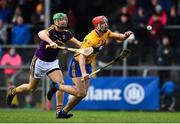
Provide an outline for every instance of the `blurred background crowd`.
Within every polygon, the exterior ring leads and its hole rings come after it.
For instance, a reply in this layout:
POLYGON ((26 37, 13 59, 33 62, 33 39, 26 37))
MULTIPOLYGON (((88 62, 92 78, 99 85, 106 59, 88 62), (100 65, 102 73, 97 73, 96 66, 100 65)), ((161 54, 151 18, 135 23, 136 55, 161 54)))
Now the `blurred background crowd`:
MULTIPOLYGON (((180 0, 50 0, 50 11, 51 23, 52 21, 52 15, 57 12, 63 12, 67 14, 69 21, 68 28, 74 35, 78 39, 82 41, 84 37, 89 31, 93 29, 91 22, 92 18, 99 15, 104 15, 109 19, 110 29, 122 33, 129 30, 133 30, 134 34, 132 39, 128 41, 128 46, 134 53, 128 58, 127 63, 128 66, 135 66, 137 67, 150 65, 151 66, 159 66, 157 67, 165 66, 169 67, 174 66, 178 69, 180 61, 180 13, 180 0), (149 32, 146 28, 147 24, 152 26, 152 30, 149 32)), ((5 82, 1 82, 0 86, 5 86, 11 87, 20 84, 20 82, 14 83, 15 77, 22 71, 18 68, 24 65, 29 65, 32 57, 34 53, 34 49, 29 49, 28 45, 36 45, 40 42, 37 33, 44 28, 45 22, 45 8, 44 4, 45 0, 0 0, 0 66, 6 66, 10 65, 15 67, 15 69, 1 68, 0 73, 0 77, 4 78, 5 82), (26 47, 25 49, 20 47, 14 48, 14 45, 26 47)), ((107 47, 104 48, 104 52, 98 57, 97 66, 101 66, 114 58, 122 48, 122 45, 112 41, 107 43, 107 47)), ((162 86, 165 82, 170 80, 176 84, 179 84, 180 79, 178 79, 180 70, 173 70, 166 69, 162 70, 156 70, 151 73, 160 76, 160 86, 162 86)), ((61 67, 66 71, 69 57, 64 58, 65 51, 63 51, 63 57, 60 53, 61 67)), ((122 72, 118 70, 114 71, 105 71, 100 75, 106 75, 121 76, 122 72)), ((137 76, 143 74, 137 69, 128 71, 128 76, 137 76)), ((28 80, 23 76, 27 73, 23 73, 24 75, 19 75, 20 80, 28 80)), ((117 63, 116 66, 121 66, 123 63, 117 63)), ((32 99, 29 95, 27 101, 32 99)))

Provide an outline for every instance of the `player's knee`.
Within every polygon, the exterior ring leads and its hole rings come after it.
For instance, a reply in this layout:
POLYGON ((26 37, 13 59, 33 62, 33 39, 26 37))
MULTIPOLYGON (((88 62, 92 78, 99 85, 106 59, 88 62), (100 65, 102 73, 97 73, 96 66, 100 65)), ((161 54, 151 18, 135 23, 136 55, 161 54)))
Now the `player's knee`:
POLYGON ((82 99, 86 97, 87 93, 85 92, 78 92, 77 95, 77 97, 82 99))

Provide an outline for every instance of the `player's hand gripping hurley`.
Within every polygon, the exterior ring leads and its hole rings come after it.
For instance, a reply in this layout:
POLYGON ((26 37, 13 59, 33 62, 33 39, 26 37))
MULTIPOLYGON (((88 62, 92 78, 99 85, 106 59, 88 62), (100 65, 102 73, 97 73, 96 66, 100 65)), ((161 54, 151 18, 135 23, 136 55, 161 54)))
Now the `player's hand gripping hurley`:
MULTIPOLYGON (((121 51, 120 55, 111 61, 101 68, 95 71, 88 76, 91 77, 101 71, 112 65, 114 63, 118 61, 128 57, 131 53, 131 50, 129 49, 125 49, 121 51)), ((84 81, 84 79, 81 80, 84 81)))
MULTIPOLYGON (((57 46, 57 48, 70 51, 80 53, 86 56, 90 55, 90 54, 94 52, 92 51, 94 51, 92 47, 85 48, 79 49, 73 48, 69 48, 61 46, 57 46)), ((46 45, 46 48, 50 47, 50 45, 46 45)))

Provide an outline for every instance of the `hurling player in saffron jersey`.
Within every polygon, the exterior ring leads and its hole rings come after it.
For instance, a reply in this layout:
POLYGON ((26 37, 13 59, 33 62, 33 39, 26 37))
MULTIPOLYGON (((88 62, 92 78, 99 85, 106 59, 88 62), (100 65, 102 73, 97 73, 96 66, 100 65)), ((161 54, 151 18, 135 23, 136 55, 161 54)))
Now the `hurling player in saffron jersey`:
POLYGON ((61 84, 55 83, 54 82, 52 86, 48 93, 48 96, 50 99, 57 90, 64 91, 74 96, 70 98, 70 99, 66 105, 63 110, 66 114, 67 113, 71 110, 86 96, 89 85, 89 79, 92 77, 89 77, 89 74, 91 74, 92 70, 91 64, 94 59, 96 59, 96 57, 98 53, 105 44, 108 38, 109 39, 110 38, 122 41, 122 42, 128 38, 132 33, 131 31, 128 31, 123 34, 119 33, 113 32, 109 29, 108 19, 104 16, 98 16, 92 19, 92 23, 94 27, 94 30, 93 30, 85 37, 81 46, 81 48, 93 47, 94 51, 91 55, 87 56, 81 55, 83 54, 76 53, 73 57, 70 63, 69 68, 69 75, 72 79, 72 80, 75 85, 75 86, 61 84), (80 80, 83 79, 84 79, 84 81, 80 80))
MULTIPOLYGON (((40 77, 47 75, 52 81, 57 83, 60 84, 64 84, 63 75, 61 70, 60 69, 59 65, 59 61, 57 57, 59 51, 58 46, 62 46, 67 43, 65 42, 70 42, 76 46, 76 47, 80 47, 81 46, 81 42, 80 42, 76 39, 73 37, 72 33, 67 30, 65 30, 67 26, 68 22, 68 19, 66 14, 62 13, 57 13, 53 15, 53 19, 54 23, 48 28, 39 32, 38 35, 40 37, 41 41, 38 48, 36 49, 35 54, 32 60, 31 65, 30 71, 29 82, 23 84, 17 87, 10 90, 7 97, 7 104, 10 105, 12 101, 14 96, 19 93, 21 93, 27 91, 35 91, 40 81, 40 77), (50 47, 46 48, 46 45, 50 45, 50 47)), ((56 97, 58 106, 57 107, 57 118, 68 118, 72 116, 71 114, 67 114, 62 112, 63 92, 64 91, 59 91, 56 97)))

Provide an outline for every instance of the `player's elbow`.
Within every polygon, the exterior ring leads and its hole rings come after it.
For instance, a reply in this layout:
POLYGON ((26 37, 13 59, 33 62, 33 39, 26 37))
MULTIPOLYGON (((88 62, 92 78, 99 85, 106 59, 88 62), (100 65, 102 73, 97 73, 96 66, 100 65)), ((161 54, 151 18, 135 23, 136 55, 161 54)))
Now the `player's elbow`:
POLYGON ((44 31, 42 29, 40 32, 39 30, 38 36, 41 37, 44 35, 44 31))
POLYGON ((46 33, 44 30, 40 30, 42 31, 39 31, 38 35, 40 39, 42 39, 46 33))
POLYGON ((42 31, 39 31, 38 35, 40 39, 42 36, 42 31))

